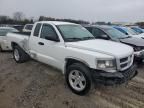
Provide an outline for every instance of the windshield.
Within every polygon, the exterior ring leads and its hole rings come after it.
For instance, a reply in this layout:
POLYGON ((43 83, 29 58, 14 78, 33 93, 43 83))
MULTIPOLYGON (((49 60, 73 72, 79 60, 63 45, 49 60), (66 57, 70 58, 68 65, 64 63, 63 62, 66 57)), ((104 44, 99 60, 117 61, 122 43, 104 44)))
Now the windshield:
POLYGON ((9 32, 17 32, 19 31, 13 28, 7 29, 2 28, 1 30, 0 28, 0 36, 7 36, 5 35, 9 32))
POLYGON ((116 29, 112 28, 106 28, 105 30, 111 37, 115 39, 127 38, 130 37, 121 32, 116 29))
POLYGON ((137 27, 133 27, 132 29, 138 33, 140 34, 143 33, 143 30, 137 27))
POLYGON ((123 30, 125 30, 128 34, 133 35, 137 35, 136 31, 135 33, 131 28, 128 28, 124 27, 123 30))
POLYGON ((60 25, 56 26, 58 27, 61 33, 62 34, 65 41, 79 41, 84 40, 95 39, 95 38, 88 30, 83 27, 79 25, 60 25))

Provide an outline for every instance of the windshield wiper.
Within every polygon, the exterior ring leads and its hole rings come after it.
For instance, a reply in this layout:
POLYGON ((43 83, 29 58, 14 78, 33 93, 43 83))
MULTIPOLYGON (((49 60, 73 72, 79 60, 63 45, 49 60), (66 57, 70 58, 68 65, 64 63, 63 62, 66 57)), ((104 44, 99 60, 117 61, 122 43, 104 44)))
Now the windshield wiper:
POLYGON ((71 38, 66 38, 66 40, 71 41, 79 41, 83 39, 81 38, 73 37, 71 38))
POLYGON ((119 38, 122 39, 131 38, 131 36, 128 36, 126 37, 119 38))
POLYGON ((86 40, 95 39, 95 37, 85 37, 81 38, 75 37, 71 37, 73 38, 66 38, 67 41, 77 41, 86 40))
POLYGON ((84 40, 95 39, 95 37, 83 37, 82 39, 84 40))

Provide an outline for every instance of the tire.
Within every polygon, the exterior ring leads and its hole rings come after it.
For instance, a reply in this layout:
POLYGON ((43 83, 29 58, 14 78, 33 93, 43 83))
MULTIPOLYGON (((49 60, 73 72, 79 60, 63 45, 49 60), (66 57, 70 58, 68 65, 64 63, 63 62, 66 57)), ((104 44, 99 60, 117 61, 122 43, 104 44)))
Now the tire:
POLYGON ((14 46, 13 51, 13 56, 14 60, 18 63, 23 63, 29 60, 30 58, 28 54, 22 49, 18 46, 14 46))
POLYGON ((0 45, 0 52, 3 52, 3 50, 0 45))
POLYGON ((82 95, 81 96, 85 95, 90 91, 92 83, 90 72, 89 68, 84 65, 80 63, 75 63, 73 64, 69 66, 68 66, 65 76, 66 81, 68 86, 72 91, 74 93, 78 95, 82 95), (74 75, 78 72, 78 74, 79 72, 78 77, 77 79, 77 75, 74 75), (80 85, 84 85, 82 86, 80 88, 80 85), (75 85, 74 83, 75 81, 75 85))
POLYGON ((143 64, 143 59, 140 59, 136 60, 136 63, 139 65, 143 64))

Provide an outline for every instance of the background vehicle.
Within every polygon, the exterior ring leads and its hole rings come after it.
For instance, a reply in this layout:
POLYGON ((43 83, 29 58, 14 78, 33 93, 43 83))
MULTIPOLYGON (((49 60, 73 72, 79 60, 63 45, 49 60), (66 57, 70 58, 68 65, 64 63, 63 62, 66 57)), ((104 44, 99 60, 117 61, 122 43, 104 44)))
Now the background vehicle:
POLYGON ((133 37, 140 38, 144 39, 144 34, 142 34, 144 33, 140 34, 128 27, 115 26, 113 27, 126 35, 132 36, 133 37))
POLYGON ((116 26, 113 27, 126 35, 133 36, 134 35, 138 35, 138 33, 130 28, 128 27, 116 26))
POLYGON ((133 27, 129 27, 139 34, 144 33, 144 31, 140 28, 135 26, 131 26, 133 27))
POLYGON ((11 42, 9 42, 7 36, 6 36, 8 32, 17 32, 19 31, 15 29, 10 27, 0 27, 0 51, 8 50, 12 50, 11 46, 11 42))
POLYGON ((16 29, 21 32, 23 31, 24 26, 22 25, 13 25, 12 27, 16 29))
POLYGON ((33 28, 33 24, 26 24, 23 29, 23 32, 31 32, 32 28, 33 28))
POLYGON ((117 30, 110 26, 85 26, 95 37, 101 39, 110 40, 123 43, 131 46, 134 48, 136 60, 139 61, 143 61, 144 57, 144 40, 142 39, 137 38, 126 35, 123 33, 117 30))
POLYGON ((83 27, 79 25, 71 23, 63 22, 48 21, 39 22, 35 23, 30 36, 22 36, 19 34, 9 33, 8 35, 11 42, 13 49, 13 54, 14 58, 17 63, 21 63, 27 61, 30 57, 41 62, 48 64, 57 68, 61 70, 65 76, 66 81, 69 87, 73 92, 77 94, 82 95, 87 94, 90 89, 93 82, 99 82, 110 85, 116 84, 120 84, 133 78, 137 74, 135 65, 133 65, 133 61, 134 55, 133 49, 129 46, 119 43, 103 40, 97 39, 87 30, 83 27))

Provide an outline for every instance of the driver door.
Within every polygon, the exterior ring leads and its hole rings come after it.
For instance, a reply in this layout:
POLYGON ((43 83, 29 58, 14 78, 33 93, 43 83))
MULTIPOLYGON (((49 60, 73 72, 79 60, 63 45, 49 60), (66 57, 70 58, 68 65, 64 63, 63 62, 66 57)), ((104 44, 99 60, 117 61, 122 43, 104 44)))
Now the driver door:
POLYGON ((55 30, 52 25, 48 24, 43 24, 42 27, 39 39, 37 44, 38 44, 37 54, 38 58, 38 60, 45 63, 53 66, 57 66, 57 68, 61 68, 60 61, 58 58, 58 54, 60 49, 60 45, 59 38, 55 30))

